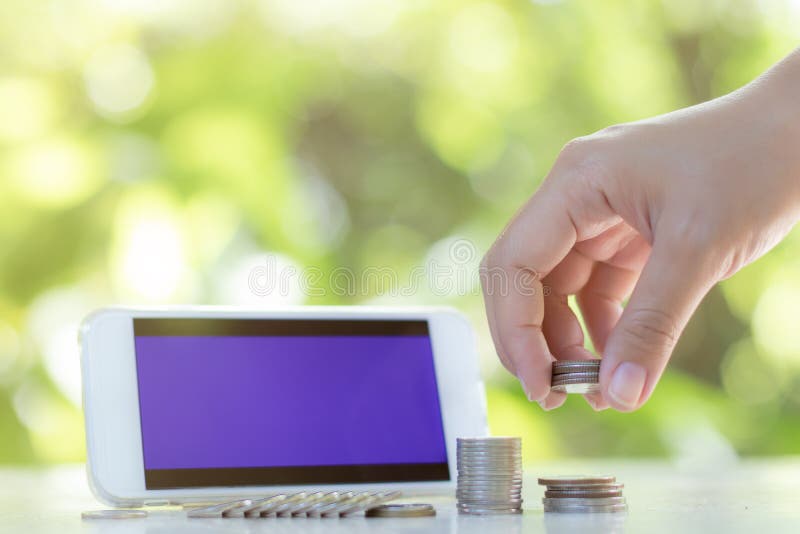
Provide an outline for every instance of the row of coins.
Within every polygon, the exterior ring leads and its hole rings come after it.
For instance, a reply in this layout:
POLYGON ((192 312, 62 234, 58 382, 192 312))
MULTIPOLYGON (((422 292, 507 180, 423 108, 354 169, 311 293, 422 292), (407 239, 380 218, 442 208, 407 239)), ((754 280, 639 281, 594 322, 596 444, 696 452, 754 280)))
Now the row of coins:
POLYGON ((363 512, 397 498, 402 494, 398 491, 386 492, 303 492, 274 495, 260 499, 244 499, 188 510, 187 515, 191 518, 238 518, 299 517, 341 517, 363 512))

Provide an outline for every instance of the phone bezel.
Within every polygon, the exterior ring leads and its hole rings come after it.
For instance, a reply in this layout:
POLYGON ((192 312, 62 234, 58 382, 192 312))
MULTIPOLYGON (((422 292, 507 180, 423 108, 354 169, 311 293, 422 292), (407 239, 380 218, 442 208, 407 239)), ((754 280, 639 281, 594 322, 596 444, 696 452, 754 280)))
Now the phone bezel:
POLYGON ((449 481, 366 484, 343 484, 313 485, 316 490, 333 490, 347 488, 374 490, 391 488, 419 492, 435 492, 453 488, 456 473, 455 442, 458 436, 488 436, 485 399, 472 328, 464 316, 452 308, 308 307, 264 310, 218 307, 183 307, 179 308, 106 308, 93 313, 84 320, 80 329, 81 360, 87 452, 87 470, 91 488, 100 501, 117 506, 197 502, 227 498, 244 497, 279 491, 297 491, 309 486, 251 486, 191 488, 148 490, 145 486, 133 330, 133 318, 181 318, 340 319, 427 320, 429 325, 451 477, 449 481))

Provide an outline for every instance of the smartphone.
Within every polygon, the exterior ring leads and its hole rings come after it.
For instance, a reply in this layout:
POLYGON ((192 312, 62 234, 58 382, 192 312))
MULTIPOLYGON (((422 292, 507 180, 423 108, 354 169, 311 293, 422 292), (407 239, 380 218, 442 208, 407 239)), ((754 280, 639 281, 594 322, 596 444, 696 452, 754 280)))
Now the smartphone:
POLYGON ((450 308, 303 307, 265 311, 202 307, 177 308, 112 308, 95 311, 82 322, 80 336, 88 478, 97 499, 114 506, 178 504, 263 495, 282 491, 354 489, 363 490, 401 489, 412 493, 452 489, 456 475, 456 437, 488 435, 485 400, 472 329, 464 316, 450 308))

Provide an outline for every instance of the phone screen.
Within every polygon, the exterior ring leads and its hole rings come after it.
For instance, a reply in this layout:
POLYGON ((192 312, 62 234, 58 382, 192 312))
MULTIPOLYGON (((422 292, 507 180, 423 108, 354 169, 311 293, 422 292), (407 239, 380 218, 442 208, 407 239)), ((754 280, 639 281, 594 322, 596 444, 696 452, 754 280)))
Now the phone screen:
POLYGON ((429 326, 425 320, 144 319, 133 320, 146 489, 222 486, 318 484, 449 480, 450 476, 429 326))

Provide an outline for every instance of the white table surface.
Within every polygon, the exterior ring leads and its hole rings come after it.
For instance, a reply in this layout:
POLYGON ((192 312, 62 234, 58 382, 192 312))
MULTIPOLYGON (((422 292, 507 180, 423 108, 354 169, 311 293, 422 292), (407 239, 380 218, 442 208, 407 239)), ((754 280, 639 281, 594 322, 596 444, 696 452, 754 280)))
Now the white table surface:
POLYGON ((515 533, 610 532, 682 533, 687 532, 743 532, 763 534, 774 532, 800 532, 800 463, 799 459, 748 460, 714 469, 711 463, 690 469, 681 469, 666 461, 602 461, 542 463, 527 468, 524 490, 525 510, 521 515, 485 517, 457 515, 453 499, 445 497, 407 498, 408 502, 430 502, 438 509, 434 518, 390 519, 355 517, 339 519, 272 518, 268 519, 188 519, 180 508, 153 510, 147 518, 123 520, 81 520, 80 511, 106 508, 93 498, 87 486, 82 466, 66 466, 46 469, 0 468, 0 533, 43 533, 68 534, 74 532, 147 534, 224 532, 253 533, 340 533, 385 531, 411 534, 433 532, 485 534, 489 532, 515 533), (582 472, 614 474, 624 485, 629 507, 628 514, 545 514, 541 507, 542 488, 536 484, 536 476, 546 474, 574 474, 582 472))

